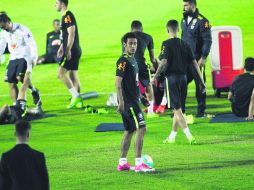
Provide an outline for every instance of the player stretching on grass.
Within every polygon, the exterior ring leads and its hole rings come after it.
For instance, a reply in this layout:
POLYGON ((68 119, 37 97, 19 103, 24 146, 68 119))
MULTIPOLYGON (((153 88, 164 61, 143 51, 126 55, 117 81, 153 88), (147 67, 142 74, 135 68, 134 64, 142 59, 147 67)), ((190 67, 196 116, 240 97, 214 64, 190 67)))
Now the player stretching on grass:
POLYGON ((165 87, 169 89, 170 103, 170 108, 174 111, 173 124, 173 129, 171 133, 168 138, 163 143, 175 143, 175 138, 177 133, 178 127, 181 127, 183 130, 191 145, 192 144, 197 144, 195 139, 190 132, 183 114, 182 108, 185 108, 185 102, 187 94, 187 79, 186 75, 188 64, 191 63, 193 64, 197 72, 202 83, 200 87, 204 92, 204 83, 202 79, 200 70, 191 50, 188 45, 181 40, 182 39, 177 38, 177 34, 179 30, 178 22, 175 20, 170 20, 167 24, 167 29, 169 37, 169 40, 164 41, 162 45, 162 49, 160 57, 161 58, 161 62, 153 80, 153 81, 159 77, 162 72, 165 72, 166 76, 168 80, 168 85, 165 87))
POLYGON ((143 114, 139 105, 139 97, 138 74, 138 65, 134 57, 137 47, 137 39, 135 33, 126 33, 123 39, 125 50, 124 54, 121 56, 117 62, 116 75, 116 85, 118 100, 119 101, 118 112, 122 115, 125 131, 122 143, 121 153, 121 157, 119 161, 118 169, 119 171, 130 170, 131 168, 130 164, 127 161, 127 154, 131 143, 132 137, 135 131, 137 131, 135 144, 136 146, 136 151, 135 172, 148 172, 154 170, 143 163, 141 156, 144 136, 146 131, 146 125, 143 114))
POLYGON ((156 62, 154 54, 154 45, 152 36, 149 35, 143 32, 142 22, 136 20, 132 22, 131 27, 132 32, 134 32, 137 38, 138 42, 137 48, 136 52, 134 56, 138 64, 139 70, 139 80, 142 85, 142 86, 146 88, 146 95, 149 101, 149 106, 147 110, 147 117, 154 117, 158 116, 154 114, 154 95, 152 86, 150 83, 150 69, 148 63, 147 65, 144 53, 145 54, 146 49, 148 49, 150 58, 150 60, 154 66, 156 62))
POLYGON ((56 0, 56 7, 57 11, 62 13, 61 29, 63 42, 60 47, 58 51, 58 57, 63 57, 59 67, 58 73, 58 77, 65 85, 68 89, 72 96, 71 103, 67 107, 68 109, 75 108, 83 108, 83 101, 80 95, 80 82, 78 76, 78 70, 80 58, 82 53, 81 48, 79 44, 79 37, 77 24, 74 16, 72 12, 68 10, 68 0, 56 0), (70 77, 66 76, 68 71, 70 77))
POLYGON ((4 53, 6 48, 6 44, 8 44, 8 49, 10 53, 10 60, 7 69, 5 81, 9 83, 10 89, 10 95, 12 99, 14 104, 16 103, 19 91, 17 84, 18 82, 22 82, 24 88, 28 82, 27 88, 31 88, 33 98, 34 100, 34 104, 41 108, 41 99, 38 90, 34 88, 31 82, 31 75, 33 66, 36 62, 38 57, 37 56, 37 47, 34 39, 30 30, 26 27, 17 23, 13 23, 9 17, 5 12, 0 12, 0 27, 4 30, 2 33, 2 37, 0 41, 0 56, 4 53))

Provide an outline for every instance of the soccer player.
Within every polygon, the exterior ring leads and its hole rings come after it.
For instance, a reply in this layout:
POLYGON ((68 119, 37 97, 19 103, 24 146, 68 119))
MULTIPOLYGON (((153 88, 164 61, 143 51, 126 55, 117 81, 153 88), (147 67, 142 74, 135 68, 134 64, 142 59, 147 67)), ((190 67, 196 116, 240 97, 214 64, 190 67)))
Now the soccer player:
POLYGON ((186 109, 185 108, 185 102, 187 94, 187 78, 186 76, 188 64, 192 64, 195 68, 198 74, 200 79, 203 83, 202 90, 204 90, 204 83, 202 79, 200 70, 191 50, 187 44, 177 37, 177 34, 179 30, 178 22, 175 20, 170 20, 167 24, 167 28, 169 39, 163 42, 162 47, 161 54, 160 56, 161 60, 157 71, 153 80, 157 79, 161 74, 161 73, 165 72, 168 82, 167 88, 169 89, 170 103, 170 107, 173 111, 174 114, 173 121, 172 131, 168 138, 163 143, 175 143, 175 138, 177 134, 178 127, 181 127, 190 143, 191 144, 196 144, 196 140, 192 135, 187 125, 186 121, 184 117, 182 108, 186 109))
MULTIPOLYGON (((182 29, 182 40, 189 45, 194 55, 203 74, 204 81, 206 81, 205 68, 206 60, 211 48, 212 42, 211 31, 211 27, 208 20, 204 16, 200 14, 199 10, 197 9, 197 5, 196 0, 183 0, 184 13, 181 25, 182 29)), ((187 73, 187 79, 189 84, 194 78, 196 86, 196 96, 198 104, 197 111, 197 117, 205 117, 206 101, 206 93, 201 92, 199 86, 201 81, 196 81, 194 76, 196 73, 193 66, 189 66, 187 73)))
POLYGON ((232 110, 235 115, 239 117, 246 117, 248 121, 253 119, 254 109, 254 58, 247 58, 245 61, 245 67, 246 73, 235 78, 235 79, 232 85, 231 90, 229 93, 228 98, 231 101, 232 105, 232 110))
POLYGON ((46 42, 46 54, 39 57, 37 64, 55 63, 59 63, 61 60, 62 59, 57 57, 57 53, 60 47, 61 43, 61 39, 60 34, 61 34, 60 29, 60 20, 56 19, 53 21, 53 25, 54 29, 53 31, 48 33, 47 35, 46 42))
POLYGON ((0 56, 4 53, 6 49, 6 45, 8 44, 8 49, 10 53, 10 60, 7 69, 5 81, 9 83, 10 89, 10 95, 15 105, 18 97, 19 91, 17 84, 18 82, 22 82, 24 87, 26 86, 31 89, 33 98, 34 100, 34 104, 40 107, 41 105, 41 99, 38 90, 32 85, 31 80, 31 76, 33 65, 37 60, 37 47, 34 39, 30 30, 26 27, 22 25, 17 23, 13 23, 9 17, 5 12, 0 12, 0 27, 4 30, 2 33, 2 38, 0 42, 0 56))
POLYGON ((146 130, 146 125, 143 114, 139 105, 139 95, 140 95, 138 83, 138 74, 139 72, 138 65, 134 57, 137 47, 138 42, 135 33, 128 33, 124 35, 123 40, 125 50, 123 55, 118 59, 116 67, 116 86, 119 105, 118 107, 118 111, 122 116, 123 121, 125 129, 124 136, 122 141, 121 156, 118 167, 118 171, 130 170, 131 168, 130 164, 127 161, 127 156, 130 146, 133 134, 137 131, 135 144, 136 146, 136 151, 135 172, 148 172, 154 170, 143 163, 141 156, 143 144, 144 137, 146 130))
POLYGON ((83 108, 83 100, 80 96, 80 83, 78 75, 78 71, 80 58, 82 53, 81 48, 79 44, 79 38, 78 29, 77 25, 76 20, 72 12, 68 10, 68 0, 56 0, 56 4, 55 4, 57 11, 62 13, 61 28, 63 42, 60 47, 58 51, 58 58, 62 57, 62 60, 59 66, 58 77, 65 85, 68 89, 72 96, 71 103, 67 107, 68 109, 75 108, 83 108), (67 72, 69 72, 69 77, 67 76, 67 72))
POLYGON ((143 27, 141 22, 137 20, 136 20, 132 22, 131 27, 132 32, 136 34, 138 42, 137 49, 137 50, 134 56, 138 64, 139 70, 139 80, 142 85, 142 86, 146 88, 146 95, 148 99, 149 103, 149 106, 147 110, 147 117, 154 117, 158 116, 154 114, 154 95, 152 86, 150 83, 150 77, 151 77, 149 65, 146 63, 145 54, 146 49, 148 49, 149 53, 150 59, 153 65, 157 65, 156 60, 154 54, 154 45, 152 36, 147 34, 143 32, 143 27))

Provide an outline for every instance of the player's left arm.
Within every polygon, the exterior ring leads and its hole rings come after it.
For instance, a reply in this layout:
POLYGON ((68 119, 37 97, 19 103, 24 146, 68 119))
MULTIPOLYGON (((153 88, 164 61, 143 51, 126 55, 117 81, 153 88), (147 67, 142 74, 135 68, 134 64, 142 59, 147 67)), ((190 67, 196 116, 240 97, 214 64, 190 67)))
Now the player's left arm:
POLYGON ((253 120, 254 108, 254 88, 253 90, 250 103, 249 107, 249 111, 248 118, 246 119, 251 120, 253 120))
POLYGON ((198 62, 199 66, 201 67, 205 65, 208 54, 209 55, 212 43, 211 28, 211 26, 208 20, 206 19, 202 19, 204 20, 201 20, 199 28, 200 36, 202 40, 203 43, 201 51, 202 53, 200 60, 198 62))
POLYGON ((148 47, 149 54, 151 63, 152 63, 154 68, 157 68, 158 67, 157 62, 155 58, 154 47, 154 42, 152 37, 150 36, 148 47))
POLYGON ((23 36, 25 43, 29 49, 29 55, 30 59, 28 60, 27 67, 27 72, 32 72, 32 68, 34 63, 35 65, 38 59, 38 52, 36 43, 31 32, 28 28, 24 27, 22 27, 23 35, 23 36))
POLYGON ((70 60, 71 58, 71 50, 73 46, 75 37, 75 32, 76 28, 74 24, 73 26, 68 27, 67 30, 68 34, 68 38, 66 50, 67 54, 67 60, 70 60))
POLYGON ((161 47, 161 52, 160 56, 159 56, 161 60, 157 60, 158 64, 159 65, 154 77, 151 82, 152 83, 160 77, 163 72, 165 72, 166 69, 168 65, 168 60, 167 60, 169 56, 170 52, 169 54, 169 47, 168 47, 166 42, 163 42, 162 46, 161 47))

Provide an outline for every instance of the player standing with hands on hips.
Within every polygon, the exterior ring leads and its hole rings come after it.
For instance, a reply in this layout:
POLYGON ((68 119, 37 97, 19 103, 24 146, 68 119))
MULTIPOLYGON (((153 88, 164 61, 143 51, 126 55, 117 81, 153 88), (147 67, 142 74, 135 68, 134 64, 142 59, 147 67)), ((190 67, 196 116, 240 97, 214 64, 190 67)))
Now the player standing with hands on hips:
MULTIPOLYGON (((211 27, 208 20, 204 16, 200 14, 199 10, 197 8, 197 4, 196 0, 183 0, 184 13, 183 14, 184 17, 181 24, 182 30, 182 40, 189 45, 197 61, 203 76, 204 81, 206 81, 205 68, 206 60, 211 48, 212 42, 211 31, 211 27)), ((196 96, 198 104, 197 113, 196 117, 204 117, 206 108, 206 93, 202 92, 200 86, 201 80, 195 80, 199 77, 195 76, 197 74, 192 64, 188 68, 187 75, 188 83, 190 83, 194 78, 196 86, 196 96)))

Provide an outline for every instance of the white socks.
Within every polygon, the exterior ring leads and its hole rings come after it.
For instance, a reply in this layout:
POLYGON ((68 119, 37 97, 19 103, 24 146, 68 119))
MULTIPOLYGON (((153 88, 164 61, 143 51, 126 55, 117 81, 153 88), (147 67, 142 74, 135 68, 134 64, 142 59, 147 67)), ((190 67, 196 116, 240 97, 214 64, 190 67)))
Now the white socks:
MULTIPOLYGON (((127 164, 127 158, 120 158, 119 161, 119 165, 122 165, 120 166, 127 164)), ((142 164, 143 163, 143 159, 141 158, 136 158, 135 161, 135 165, 138 166, 142 164)))
POLYGON ((154 113, 153 110, 154 105, 154 101, 149 101, 150 106, 148 108, 148 113, 151 113, 149 114, 154 113))
POLYGON ((162 106, 166 106, 167 104, 167 97, 165 96, 164 95, 161 103, 162 106))
POLYGON ((127 164, 127 158, 120 158, 119 161, 119 165, 122 165, 120 166, 127 164))
POLYGON ((69 91, 71 94, 73 98, 78 98, 79 96, 79 94, 74 87, 70 89, 69 90, 69 91))
POLYGON ((183 130, 187 138, 190 139, 192 136, 188 127, 183 130))
POLYGON ((142 164, 143 163, 143 159, 141 158, 136 158, 135 161, 135 165, 138 166, 142 164))
POLYGON ((177 132, 173 131, 171 131, 171 133, 168 138, 168 139, 172 140, 175 139, 175 138, 177 134, 177 132))

